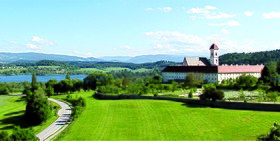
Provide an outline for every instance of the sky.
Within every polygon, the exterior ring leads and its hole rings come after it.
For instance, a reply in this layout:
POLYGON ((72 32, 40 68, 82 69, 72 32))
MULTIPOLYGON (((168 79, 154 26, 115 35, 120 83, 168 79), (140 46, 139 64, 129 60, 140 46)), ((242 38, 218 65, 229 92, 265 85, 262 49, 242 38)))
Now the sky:
POLYGON ((84 57, 121 56, 131 56, 157 54, 166 54, 192 56, 209 56, 209 47, 214 43, 219 46, 221 54, 236 52, 253 52, 280 49, 280 0, 236 0, 232 1, 212 0, 0 0, 0 52, 34 52, 52 54, 60 54, 84 57))

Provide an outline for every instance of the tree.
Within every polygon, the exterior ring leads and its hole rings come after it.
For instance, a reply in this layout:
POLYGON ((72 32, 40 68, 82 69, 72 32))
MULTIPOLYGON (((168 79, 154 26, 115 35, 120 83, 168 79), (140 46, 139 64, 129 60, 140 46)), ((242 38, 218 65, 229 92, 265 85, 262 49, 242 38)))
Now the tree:
POLYGON ((47 88, 45 91, 48 97, 51 97, 49 96, 54 95, 54 88, 50 86, 48 87, 47 88))
POLYGON ((91 89, 92 90, 96 90, 97 87, 100 86, 110 85, 113 84, 114 80, 114 77, 110 74, 109 76, 107 73, 101 72, 95 72, 90 74, 85 78, 84 79, 84 89, 87 90, 91 89))
POLYGON ((48 86, 53 87, 54 87, 54 85, 58 84, 58 81, 55 79, 51 79, 47 81, 45 85, 47 86, 45 87, 50 87, 48 86))
POLYGON ((277 100, 278 95, 277 92, 270 92, 266 95, 270 100, 271 101, 276 102, 277 100))
POLYGON ((82 81, 78 79, 72 79, 72 81, 71 79, 72 83, 73 87, 72 85, 72 91, 71 89, 72 92, 79 91, 83 88, 83 81, 82 81))
POLYGON ((65 79, 71 80, 69 71, 66 75, 65 79))
POLYGON ((204 80, 202 75, 201 74, 189 73, 188 74, 185 79, 184 84, 184 85, 189 87, 191 88, 196 87, 202 84, 203 80, 204 80))
POLYGON ((277 66, 277 73, 280 74, 280 59, 278 59, 277 66))
POLYGON ((240 87, 243 88, 251 88, 255 86, 257 84, 258 80, 256 77, 250 75, 246 75, 245 73, 243 74, 239 77, 236 79, 236 86, 237 84, 240 89, 240 87))
POLYGON ((44 94, 44 92, 42 89, 38 89, 27 99, 27 103, 25 113, 25 118, 30 124, 34 125, 38 125, 45 121, 50 117, 51 113, 50 105, 48 100, 47 99, 44 94))
POLYGON ((34 141, 39 140, 31 129, 22 129, 19 127, 17 125, 13 131, 12 136, 11 134, 10 140, 15 141, 34 141))
POLYGON ((73 85, 72 81, 68 79, 63 79, 65 80, 61 80, 59 83, 59 88, 61 89, 59 89, 61 93, 67 93, 71 91, 73 87, 73 85))
POLYGON ((124 86, 128 86, 130 83, 129 79, 126 77, 125 77, 122 82, 123 87, 124 86))
POLYGON ((188 95, 189 98, 193 98, 193 90, 191 89, 188 95))
POLYGON ((172 89, 172 93, 173 92, 178 89, 178 82, 174 81, 172 81, 171 85, 172 89))
POLYGON ((36 73, 34 72, 32 76, 31 87, 31 91, 33 92, 38 89, 37 81, 36 77, 36 73))

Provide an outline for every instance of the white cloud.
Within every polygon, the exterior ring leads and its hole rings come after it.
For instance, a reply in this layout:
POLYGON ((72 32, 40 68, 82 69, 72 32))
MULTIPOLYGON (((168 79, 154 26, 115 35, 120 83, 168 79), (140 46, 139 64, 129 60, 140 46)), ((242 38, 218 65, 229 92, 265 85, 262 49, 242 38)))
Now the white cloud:
POLYGON ((280 18, 280 12, 271 12, 269 13, 263 13, 262 16, 266 19, 279 18, 280 18))
POLYGON ((145 11, 154 11, 154 8, 146 8, 145 11))
POLYGON ((152 8, 146 8, 145 11, 157 11, 167 13, 171 12, 173 9, 173 8, 168 6, 166 7, 152 8))
POLYGON ((242 25, 238 22, 240 21, 236 21, 232 20, 230 21, 229 21, 225 23, 210 23, 207 25, 212 26, 226 26, 233 27, 240 26, 242 25))
POLYGON ((221 32, 225 34, 229 34, 230 32, 229 31, 225 29, 221 29, 221 32))
POLYGON ((253 12, 251 11, 246 11, 245 10, 244 15, 248 17, 253 16, 253 12))
POLYGON ((145 35, 149 37, 151 37, 155 39, 153 43, 153 50, 159 53, 170 53, 172 54, 177 53, 181 54, 182 53, 191 52, 195 53, 200 52, 204 52, 204 51, 209 48, 204 48, 202 47, 207 45, 207 43, 204 39, 198 36, 194 35, 188 35, 183 33, 177 32, 162 31, 158 31, 154 32, 146 32, 145 35))
POLYGON ((50 45, 48 46, 54 45, 54 43, 48 40, 37 36, 33 36, 31 41, 37 44, 44 45, 50 45))
POLYGON ((172 8, 170 7, 164 7, 162 8, 157 8, 161 11, 167 13, 172 11, 172 8))
POLYGON ((25 47, 29 49, 32 49, 37 50, 42 48, 36 45, 32 44, 28 43, 30 44, 25 44, 25 47))
MULTIPOLYGON (((146 32, 145 35, 154 39, 152 43, 152 49, 146 52, 150 52, 164 54, 186 54, 186 56, 204 56, 208 57, 209 50, 209 46, 213 43, 217 44, 220 48, 221 55, 222 54, 226 53, 241 52, 247 52, 245 53, 267 50, 271 50, 276 47, 275 46, 271 47, 263 48, 267 43, 262 43, 263 42, 248 39, 236 40, 231 40, 220 34, 215 35, 210 35, 206 37, 199 36, 195 35, 190 35, 178 32, 162 31, 159 31, 155 32, 146 32)), ((225 29, 223 29, 220 31, 226 34, 230 32, 225 29)), ((279 48, 279 43, 278 46, 279 48)))
POLYGON ((197 18, 214 19, 223 19, 235 17, 236 15, 223 12, 219 11, 217 11, 217 8, 213 6, 203 6, 205 7, 200 7, 192 8, 188 10, 188 13, 192 14, 191 18, 197 18))

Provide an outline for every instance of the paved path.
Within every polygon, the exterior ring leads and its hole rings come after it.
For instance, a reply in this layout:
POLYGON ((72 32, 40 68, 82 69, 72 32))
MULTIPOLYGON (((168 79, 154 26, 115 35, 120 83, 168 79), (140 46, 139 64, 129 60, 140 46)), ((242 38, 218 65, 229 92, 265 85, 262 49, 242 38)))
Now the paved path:
POLYGON ((61 107, 61 108, 58 112, 58 114, 59 118, 57 120, 44 130, 38 134, 36 135, 40 140, 41 141, 46 141, 50 140, 62 131, 68 126, 68 121, 71 114, 71 109, 68 105, 63 102, 50 98, 47 99, 51 101, 52 101, 60 105, 61 107))

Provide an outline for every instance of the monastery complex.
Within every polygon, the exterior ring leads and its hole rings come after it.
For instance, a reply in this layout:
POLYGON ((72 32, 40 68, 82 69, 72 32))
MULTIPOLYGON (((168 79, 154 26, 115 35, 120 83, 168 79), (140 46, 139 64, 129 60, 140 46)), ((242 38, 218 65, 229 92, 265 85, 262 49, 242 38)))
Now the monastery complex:
POLYGON ((225 79, 230 79, 230 78, 234 79, 240 76, 245 73, 246 75, 250 75, 254 76, 258 78, 261 77, 261 72, 264 67, 264 65, 219 65, 219 49, 217 45, 213 43, 210 47, 210 60, 204 57, 190 58, 184 57, 182 65, 178 66, 168 66, 162 71, 163 81, 163 82, 178 81, 184 81, 188 73, 194 73, 198 76, 199 75, 203 77, 207 83, 211 83, 220 82, 225 79))

